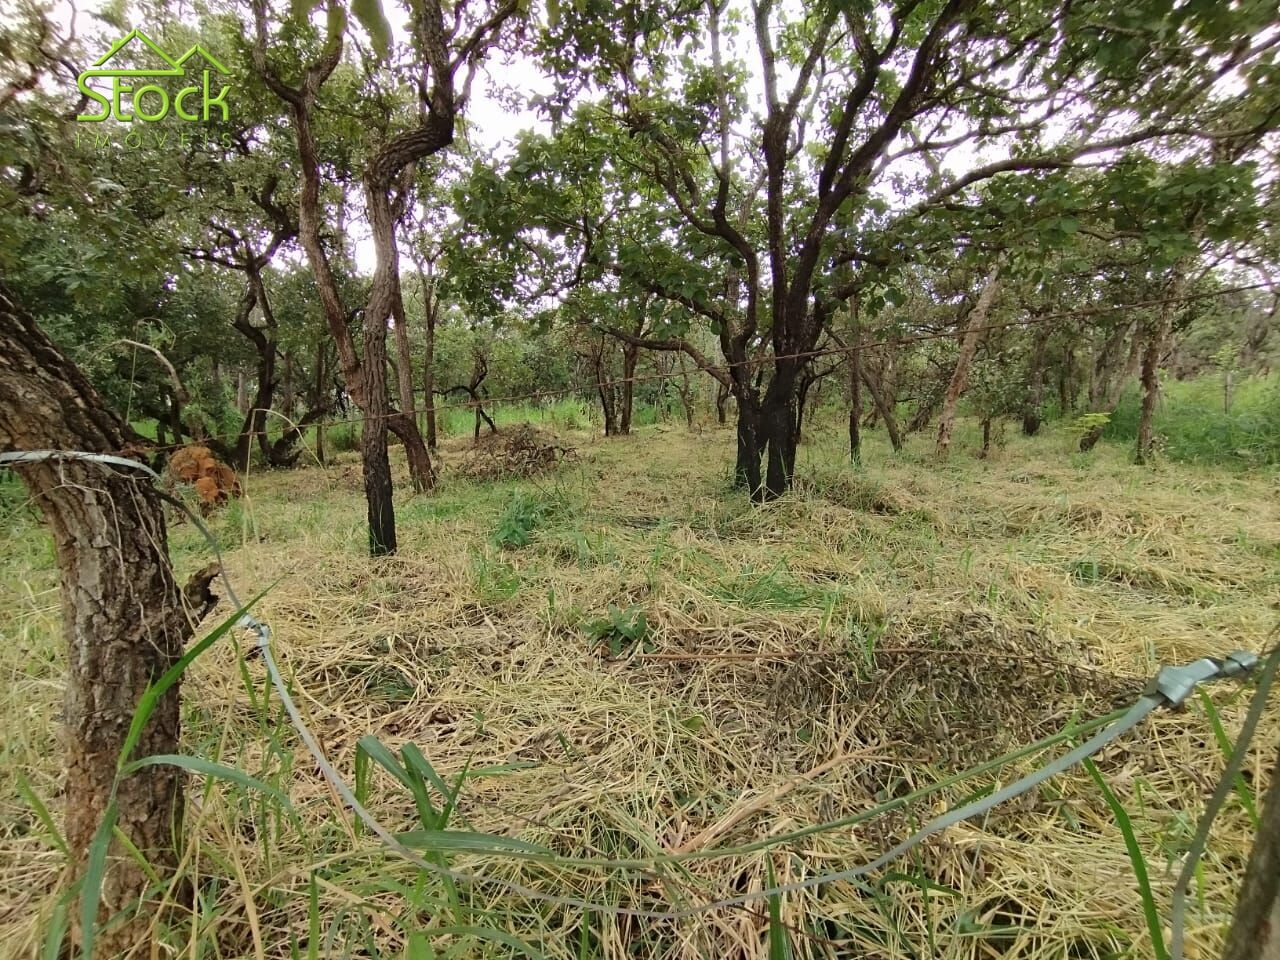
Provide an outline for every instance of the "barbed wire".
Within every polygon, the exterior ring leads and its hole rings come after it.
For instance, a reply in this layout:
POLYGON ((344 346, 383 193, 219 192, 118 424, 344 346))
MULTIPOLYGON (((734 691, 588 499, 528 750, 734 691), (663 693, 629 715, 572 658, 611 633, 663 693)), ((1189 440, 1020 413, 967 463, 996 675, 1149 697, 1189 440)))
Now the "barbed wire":
MULTIPOLYGON (((735 361, 698 365, 697 369, 714 376, 718 373, 728 376, 737 368, 751 368, 780 362, 809 361, 826 357, 842 357, 860 351, 957 338, 964 330, 951 329, 883 338, 846 345, 778 355, 768 353, 735 361)), ((967 328, 978 334, 1015 328, 1026 328, 1065 319, 1103 315, 1178 302, 1201 300, 1272 287, 1266 283, 1255 283, 1212 291, 1138 301, 1118 305, 1032 315, 1019 320, 1005 321, 967 328)), ((476 399, 431 404, 417 413, 463 410, 473 411, 480 407, 556 398, 586 393, 593 387, 576 385, 511 394, 487 396, 476 399)), ((300 433, 308 427, 322 425, 326 428, 409 417, 408 412, 396 409, 373 417, 363 413, 357 416, 319 420, 305 426, 292 424, 300 433)), ((596 386, 615 387, 684 378, 690 371, 672 370, 612 378, 596 386)), ((146 448, 156 451, 175 451, 191 445, 210 441, 223 442, 240 440, 242 430, 218 434, 208 434, 188 442, 164 444, 148 443, 146 448)), ((689 354, 671 341, 664 341, 669 345, 662 348, 640 346, 655 352, 689 354)), ((254 412, 279 413, 269 408, 251 408, 243 413, 247 416, 254 412)), ((250 431, 250 438, 263 435, 264 431, 250 431)), ((605 331, 600 331, 602 336, 613 336, 605 331)))

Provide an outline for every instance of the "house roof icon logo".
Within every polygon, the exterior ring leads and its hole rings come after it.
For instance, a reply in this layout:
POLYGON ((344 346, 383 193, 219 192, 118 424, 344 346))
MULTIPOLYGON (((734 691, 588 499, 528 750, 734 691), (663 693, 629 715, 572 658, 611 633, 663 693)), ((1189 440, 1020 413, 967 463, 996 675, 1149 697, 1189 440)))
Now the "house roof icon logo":
POLYGON ((127 76, 142 77, 178 77, 185 73, 188 61, 197 56, 201 57, 217 72, 225 75, 231 72, 199 43, 195 44, 182 55, 176 59, 167 54, 158 44, 136 27, 118 41, 113 43, 110 50, 81 75, 87 77, 127 76), (110 61, 136 40, 136 45, 148 51, 160 60, 165 66, 161 68, 130 68, 107 66, 110 61))
POLYGON ((135 28, 111 45, 108 51, 77 77, 77 87, 85 102, 92 101, 100 106, 102 113, 76 115, 77 122, 100 122, 112 117, 121 122, 164 120, 172 108, 181 120, 206 122, 220 114, 223 121, 230 119, 226 97, 230 87, 214 79, 218 75, 228 76, 231 71, 199 43, 194 44, 179 57, 172 56, 144 32, 135 28), (96 89, 91 83, 94 79, 109 81, 110 91, 96 89), (170 78, 175 83, 144 82, 147 78, 170 78), (192 72, 191 85, 182 86, 187 73, 192 72), (144 80, 141 86, 134 83, 140 77, 144 80))

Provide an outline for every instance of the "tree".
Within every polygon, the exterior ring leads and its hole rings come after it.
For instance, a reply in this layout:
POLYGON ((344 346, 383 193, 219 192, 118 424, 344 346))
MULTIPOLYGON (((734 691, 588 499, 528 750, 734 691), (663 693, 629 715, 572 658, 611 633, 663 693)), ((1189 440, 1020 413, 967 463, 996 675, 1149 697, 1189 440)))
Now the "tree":
MULTIPOLYGON (((148 766, 117 782, 117 762, 142 695, 179 658, 198 621, 214 600, 207 592, 212 570, 179 590, 169 563, 163 505, 147 476, 96 463, 52 460, 15 467, 51 528, 58 565, 68 666, 64 712, 68 797, 64 830, 76 879, 86 870, 89 846, 111 803, 118 811, 116 826, 150 866, 144 871, 119 841, 113 841, 101 888, 101 915, 138 906, 130 921, 105 931, 99 947, 106 956, 133 946, 148 920, 136 901, 150 885, 148 870, 163 874, 177 863, 173 841, 182 816, 182 779, 176 767, 148 766)), ((0 285, 0 451, 67 450, 138 456, 142 440, 112 413, 96 390, 0 285)), ((179 686, 175 682, 160 699, 137 744, 138 756, 177 753, 180 728, 179 686)))
MULTIPOLYGON (((335 340, 348 391, 363 413, 362 453, 372 555, 394 554, 397 544, 386 433, 389 427, 402 440, 416 489, 425 490, 434 483, 430 457, 414 420, 404 411, 393 411, 388 398, 386 338, 388 319, 404 315, 395 227, 407 210, 413 170, 419 161, 449 146, 454 140, 456 119, 482 57, 517 10, 517 0, 504 0, 478 12, 463 3, 447 17, 441 0, 429 0, 411 5, 411 30, 417 93, 417 122, 371 146, 361 179, 377 262, 363 310, 363 357, 358 357, 343 303, 320 234, 321 163, 315 132, 318 93, 342 60, 346 19, 344 8, 329 3, 327 32, 318 56, 303 67, 301 80, 291 86, 268 55, 267 1, 254 0, 254 65, 261 78, 288 109, 297 143, 302 178, 299 237, 315 276, 326 318, 335 340)), ((352 6, 385 52, 390 50, 390 30, 378 6, 352 6)))
POLYGON ((1272 960, 1280 954, 1280 757, 1273 768, 1272 783, 1267 793, 1262 819, 1248 864, 1222 958, 1226 960, 1272 960))

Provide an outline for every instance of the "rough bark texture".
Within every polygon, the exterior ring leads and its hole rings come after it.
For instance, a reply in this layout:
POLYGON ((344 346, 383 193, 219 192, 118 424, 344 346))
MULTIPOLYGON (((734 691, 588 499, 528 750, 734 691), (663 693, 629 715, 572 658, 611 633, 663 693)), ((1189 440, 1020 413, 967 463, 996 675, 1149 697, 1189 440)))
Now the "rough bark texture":
POLYGON ((1036 332, 1031 353, 1027 399, 1022 419, 1022 430, 1025 436, 1035 436, 1041 427, 1044 395, 1044 379, 1047 347, 1049 332, 1042 323, 1036 332))
POLYGON ((395 313, 394 332, 396 351, 397 383, 401 411, 409 417, 416 420, 416 408, 414 392, 413 364, 407 326, 403 310, 399 308, 395 313))
MULTIPOLYGON (((623 377, 618 424, 618 432, 623 435, 629 435, 631 431, 634 399, 634 379, 639 357, 639 347, 623 343, 623 377)), ((687 373, 685 377, 687 383, 687 373)))
POLYGON ((988 273, 977 301, 969 316, 956 365, 945 396, 939 418, 938 433, 935 452, 938 459, 945 459, 948 455, 954 428, 955 416, 959 399, 966 386, 970 367, 998 285, 998 267, 993 267, 988 273))
MULTIPOLYGON (((163 508, 149 479, 96 464, 62 461, 16 468, 48 522, 58 562, 68 668, 64 706, 66 777, 65 835, 77 875, 84 869, 87 849, 112 795, 118 755, 145 687, 176 662, 194 629, 169 565, 163 508)), ((124 454, 136 437, 107 407, 92 386, 0 286, 0 450, 63 449, 124 454)), ((153 765, 123 780, 115 789, 119 827, 161 876, 175 864, 173 839, 181 811, 181 777, 177 768, 153 765)), ((123 850, 113 845, 102 889, 102 918, 129 906, 148 887, 146 876, 123 850)), ((136 756, 178 752, 180 691, 175 683, 161 699, 138 744, 136 756)), ((138 912, 134 919, 99 933, 99 956, 114 956, 135 944, 151 920, 138 912)))
POLYGON ((1150 460, 1153 451, 1154 429, 1154 417, 1160 395, 1159 370, 1162 356, 1171 332, 1175 305, 1173 301, 1181 292, 1181 275, 1179 271, 1169 285, 1168 300, 1160 308, 1155 318, 1147 324, 1148 330, 1145 347, 1142 355, 1141 378, 1143 396, 1139 421, 1135 462, 1144 465, 1150 460))
POLYGON ((853 346, 849 354, 849 381, 850 403, 848 432, 849 430, 849 445, 851 461, 856 464, 861 463, 861 420, 863 403, 861 389, 861 331, 855 328, 853 335, 853 346))
POLYGON ((438 441, 437 412, 435 406, 435 373, 434 366, 435 338, 438 315, 438 302, 436 297, 434 276, 429 279, 425 271, 420 266, 418 272, 423 297, 425 320, 425 349, 423 379, 423 386, 426 426, 426 443, 429 449, 436 449, 438 441))
POLYGON ((1280 960, 1280 755, 1274 767, 1257 836, 1248 864, 1223 955, 1223 960, 1280 960))

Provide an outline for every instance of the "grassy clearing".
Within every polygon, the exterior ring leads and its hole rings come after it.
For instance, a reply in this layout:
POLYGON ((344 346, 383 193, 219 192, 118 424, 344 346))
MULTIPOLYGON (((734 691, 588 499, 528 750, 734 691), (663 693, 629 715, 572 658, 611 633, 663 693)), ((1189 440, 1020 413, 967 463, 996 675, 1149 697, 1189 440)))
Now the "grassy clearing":
MULTIPOLYGON (((1158 663, 1266 645, 1280 601, 1280 491, 1275 473, 1225 474, 1190 465, 1130 466, 1128 447, 1106 444, 1081 457, 1064 433, 1011 441, 988 461, 973 461, 974 429, 963 425, 952 462, 942 467, 911 451, 895 459, 874 435, 861 470, 847 466, 835 422, 810 429, 795 494, 764 508, 748 506, 730 484, 732 431, 658 426, 609 442, 571 433, 578 456, 541 479, 480 484, 447 475, 440 493, 399 499, 401 555, 376 564, 367 558, 359 464, 347 455, 329 468, 249 475, 244 496, 214 520, 243 594, 278 580, 256 611, 274 628, 279 661, 326 752, 394 831, 440 826, 512 837, 577 859, 645 861, 662 852, 720 853, 646 871, 452 850, 429 853, 457 869, 599 903, 669 910, 868 861, 939 809, 1032 767, 1032 756, 872 820, 792 837, 807 827, 850 817, 1111 708, 1134 694, 1158 663), (426 808, 379 763, 357 762, 357 741, 370 734, 393 751, 415 744, 458 797, 451 811, 429 785, 426 808)), ((260 664, 224 643, 196 663, 186 681, 186 751, 240 768, 289 794, 295 812, 236 784, 192 779, 184 875, 192 884, 159 933, 186 957, 778 957, 784 939, 797 957, 1149 957, 1145 915, 1123 839, 1106 801, 1083 769, 929 842, 869 884, 841 884, 682 921, 633 919, 529 900, 491 883, 451 886, 399 862, 352 825, 283 719, 260 664)), ((7 486, 0 582, 5 740, 0 793, 0 956, 33 956, 48 919, 62 857, 24 792, 58 810, 61 789, 56 734, 62 672, 55 570, 47 538, 7 486)), ((1179 714, 1165 713, 1098 759, 1098 769, 1128 813, 1164 917, 1176 860, 1223 762, 1212 717, 1196 702, 1179 714)), ((1248 804, 1233 801, 1217 825, 1190 913, 1189 957, 1216 956, 1251 835, 1248 804)), ((1246 794, 1258 791, 1280 735, 1273 718, 1244 769, 1246 794)), ((206 562, 204 546, 187 525, 171 537, 180 574, 206 562)), ((1245 708, 1228 685, 1211 691, 1225 734, 1234 735, 1245 708)), ((447 468, 465 456, 466 439, 448 441, 447 468)))
MULTIPOLYGON (((1280 464, 1280 378, 1246 378, 1234 385, 1230 413, 1224 412, 1224 376, 1216 375, 1166 384, 1154 426, 1161 439, 1165 457, 1182 461, 1224 464, 1249 467, 1280 464)), ((1136 442, 1141 400, 1137 390, 1126 394, 1109 422, 1105 436, 1126 444, 1136 442)))

